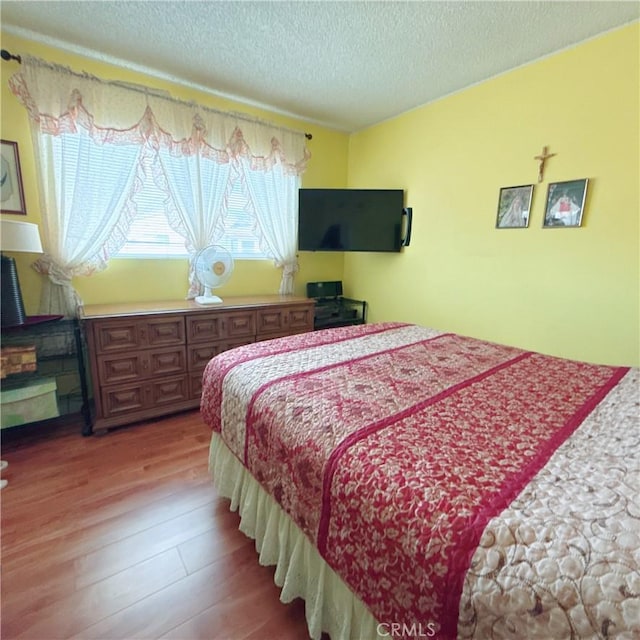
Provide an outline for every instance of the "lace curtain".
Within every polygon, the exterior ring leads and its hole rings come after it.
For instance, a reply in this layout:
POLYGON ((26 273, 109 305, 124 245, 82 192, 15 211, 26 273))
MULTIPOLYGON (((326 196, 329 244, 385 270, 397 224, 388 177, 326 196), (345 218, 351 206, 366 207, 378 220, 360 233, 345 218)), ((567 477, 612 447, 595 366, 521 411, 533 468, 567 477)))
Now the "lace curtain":
POLYGON ((227 193, 234 178, 244 181, 262 242, 283 272, 280 293, 293 293, 293 275, 297 269, 296 246, 296 192, 309 155, 303 134, 236 114, 224 113, 195 104, 179 101, 161 93, 107 81, 24 55, 20 71, 9 79, 10 88, 29 112, 38 178, 45 254, 33 266, 48 277, 43 288, 40 313, 76 314, 80 301, 72 285, 72 277, 89 275, 105 268, 109 259, 123 246, 130 225, 136 214, 135 195, 148 175, 164 194, 169 224, 183 237, 191 257, 188 298, 200 292, 193 271, 193 259, 198 250, 218 240, 223 232, 227 193))
POLYGON ((196 115, 190 143, 192 147, 192 153, 185 155, 179 149, 163 147, 158 150, 158 161, 154 166, 154 182, 166 195, 167 212, 169 223, 186 241, 186 246, 190 256, 188 298, 195 298, 201 291, 201 286, 195 275, 195 258, 198 252, 207 246, 216 243, 223 233, 222 221, 227 208, 227 193, 230 184, 231 164, 227 154, 219 154, 204 142, 204 125, 200 117, 196 115))
POLYGON ((274 256, 276 265, 284 270, 278 293, 285 294, 293 292, 294 276, 298 269, 297 254, 297 219, 295 215, 287 215, 291 211, 296 212, 299 183, 297 176, 287 175, 286 167, 277 159, 267 171, 253 171, 247 166, 250 161, 241 157, 240 162, 242 167, 241 178, 250 199, 260 236, 269 253, 274 256), (281 215, 270 215, 270 212, 281 212, 281 215))

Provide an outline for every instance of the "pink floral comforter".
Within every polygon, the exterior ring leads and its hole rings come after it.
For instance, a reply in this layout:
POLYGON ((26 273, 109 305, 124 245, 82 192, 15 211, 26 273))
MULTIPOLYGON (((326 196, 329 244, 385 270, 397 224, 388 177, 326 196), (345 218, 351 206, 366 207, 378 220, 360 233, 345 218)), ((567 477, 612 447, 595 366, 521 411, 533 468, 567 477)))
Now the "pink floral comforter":
POLYGON ((268 493, 272 495, 312 541, 328 563, 371 610, 376 619, 403 637, 496 637, 609 637, 613 632, 640 633, 632 625, 640 619, 640 602, 638 477, 638 371, 575 362, 406 324, 386 323, 321 331, 242 347, 220 354, 209 363, 204 375, 202 415, 268 493), (589 497, 589 480, 600 472, 604 480, 589 497), (593 598, 604 589, 607 595, 605 605, 593 598))

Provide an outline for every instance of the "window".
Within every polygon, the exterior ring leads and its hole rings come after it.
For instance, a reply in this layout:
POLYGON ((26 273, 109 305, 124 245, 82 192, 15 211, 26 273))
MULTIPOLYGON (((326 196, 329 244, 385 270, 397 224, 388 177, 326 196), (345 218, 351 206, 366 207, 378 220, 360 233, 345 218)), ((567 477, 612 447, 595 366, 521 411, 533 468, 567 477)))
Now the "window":
POLYGON ((224 235, 219 244, 228 250, 235 258, 252 259, 264 259, 273 258, 261 249, 259 238, 255 231, 255 219, 247 212, 248 206, 248 197, 241 192, 240 181, 236 181, 230 194, 229 201, 229 208, 224 223, 225 230, 224 235))
MULTIPOLYGON (((164 212, 164 195, 149 177, 136 198, 138 209, 137 215, 130 228, 126 242, 115 258, 136 258, 141 259, 164 258, 184 258, 188 257, 184 238, 171 228, 164 212)), ((217 243, 225 248, 237 259, 271 259, 261 248, 259 240, 254 230, 254 220, 247 211, 247 197, 241 192, 240 181, 236 181, 229 198, 229 209, 224 221, 224 235, 217 243)))

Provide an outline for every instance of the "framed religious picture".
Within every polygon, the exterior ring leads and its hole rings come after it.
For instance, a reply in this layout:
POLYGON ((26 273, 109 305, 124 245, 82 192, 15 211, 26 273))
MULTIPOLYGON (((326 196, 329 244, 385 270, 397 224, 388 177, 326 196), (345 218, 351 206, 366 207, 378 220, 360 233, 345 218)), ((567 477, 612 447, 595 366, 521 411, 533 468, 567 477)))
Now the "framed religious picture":
POLYGON ((0 140, 0 150, 1 154, 0 161, 0 212, 2 213, 26 215, 26 211, 17 142, 0 140))
POLYGON ((500 190, 496 222, 496 228, 524 228, 528 227, 534 186, 533 184, 501 188, 500 190))
POLYGON ((550 183, 548 189, 543 228, 549 228, 579 227, 582 223, 587 191, 588 179, 580 179, 562 182, 550 183))

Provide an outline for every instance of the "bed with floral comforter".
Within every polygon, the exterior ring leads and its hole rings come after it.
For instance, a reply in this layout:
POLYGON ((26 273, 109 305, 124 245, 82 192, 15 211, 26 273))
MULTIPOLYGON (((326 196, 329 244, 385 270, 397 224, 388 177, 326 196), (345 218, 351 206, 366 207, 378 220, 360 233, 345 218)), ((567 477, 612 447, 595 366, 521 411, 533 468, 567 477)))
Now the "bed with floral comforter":
MULTIPOLYGON (((363 632, 357 618, 369 616, 368 632, 382 637, 495 638, 640 638, 640 446, 638 370, 577 362, 403 323, 384 323, 327 330, 240 347, 216 356, 209 364, 203 377, 202 416, 213 431, 211 467, 217 483, 224 484, 232 472, 217 458, 221 450, 231 465, 269 499, 353 597, 356 613, 315 611, 309 633, 356 638, 363 632)), ((323 606, 306 588, 294 593, 323 606)), ((295 565, 295 571, 317 571, 295 565)))

